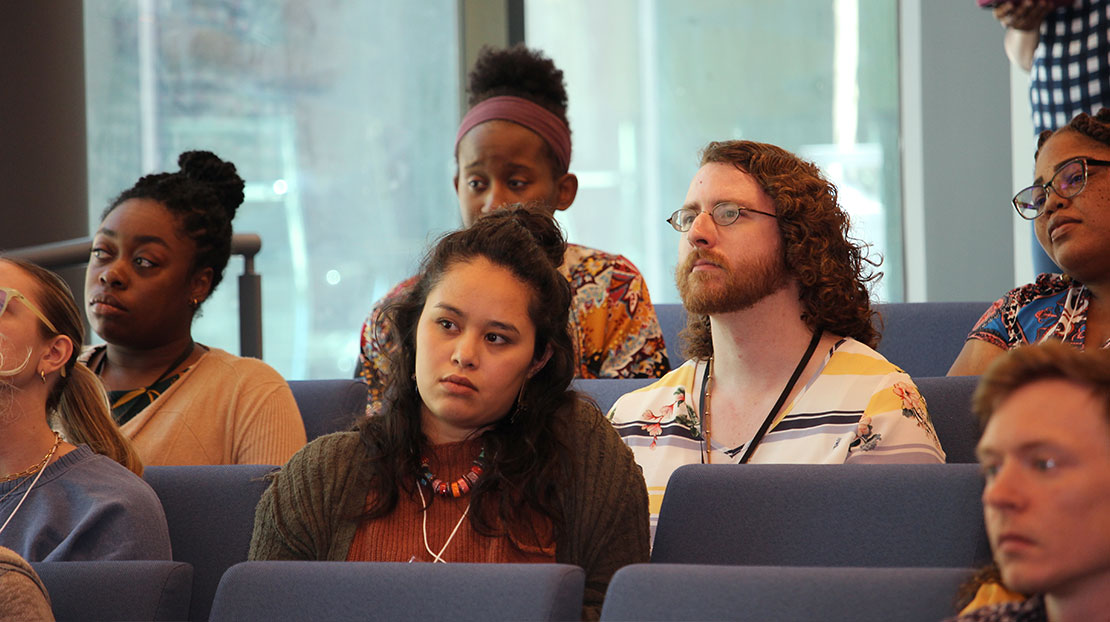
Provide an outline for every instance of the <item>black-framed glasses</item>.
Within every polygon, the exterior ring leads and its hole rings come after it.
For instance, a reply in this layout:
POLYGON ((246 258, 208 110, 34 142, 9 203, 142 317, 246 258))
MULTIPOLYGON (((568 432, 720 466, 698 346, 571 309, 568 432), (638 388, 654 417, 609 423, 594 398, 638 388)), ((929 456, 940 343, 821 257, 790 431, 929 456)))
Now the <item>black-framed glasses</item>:
MULTIPOLYGON (((778 217, 774 214, 743 206, 730 202, 722 202, 715 205, 709 212, 715 224, 719 226, 727 226, 733 224, 740 216, 742 212, 750 212, 765 215, 774 218, 778 217)), ((694 221, 701 212, 693 208, 685 207, 674 212, 667 221, 676 231, 681 232, 689 231, 694 221)))
POLYGON ((1030 186, 1018 192, 1012 199, 1013 204, 1019 215, 1024 219, 1033 220, 1043 214, 1048 197, 1049 189, 1063 199, 1076 196, 1084 190, 1088 177, 1088 166, 1092 165, 1103 166, 1110 166, 1110 161, 1106 161, 1083 157, 1078 157, 1067 161, 1060 167, 1048 183, 1030 186))
POLYGON ((14 288, 0 287, 0 316, 2 316, 11 300, 18 299, 40 319, 54 334, 58 334, 59 332, 52 323, 42 312, 37 306, 24 295, 14 288))

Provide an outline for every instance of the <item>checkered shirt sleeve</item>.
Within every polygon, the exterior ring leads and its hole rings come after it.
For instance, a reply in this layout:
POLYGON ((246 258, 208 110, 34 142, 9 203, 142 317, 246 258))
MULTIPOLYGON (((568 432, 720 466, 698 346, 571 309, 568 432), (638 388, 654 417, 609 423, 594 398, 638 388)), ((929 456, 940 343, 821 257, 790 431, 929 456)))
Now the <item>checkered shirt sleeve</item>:
POLYGON ((1100 107, 1110 107, 1110 0, 1076 0, 1071 6, 1059 9, 1048 15, 1041 27, 1041 40, 1034 54, 1030 92, 1030 100, 1034 125, 1038 134, 1047 129, 1057 130, 1080 112, 1096 113, 1100 107))

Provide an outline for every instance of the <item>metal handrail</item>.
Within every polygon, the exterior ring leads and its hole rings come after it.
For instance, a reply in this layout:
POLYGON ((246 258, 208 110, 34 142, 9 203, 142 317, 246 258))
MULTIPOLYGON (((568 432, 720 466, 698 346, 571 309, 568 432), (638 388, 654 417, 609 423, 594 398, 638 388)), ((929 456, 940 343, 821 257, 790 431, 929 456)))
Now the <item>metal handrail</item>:
MULTIPOLYGON (((254 258, 260 252, 262 243, 259 235, 251 233, 241 233, 232 236, 231 253, 244 257, 244 269, 238 280, 240 307, 240 355, 262 359, 262 321, 261 276, 254 271, 254 258)), ((52 270, 57 270, 82 266, 88 262, 92 244, 92 237, 79 238, 4 251, 2 255, 26 260, 52 270)))

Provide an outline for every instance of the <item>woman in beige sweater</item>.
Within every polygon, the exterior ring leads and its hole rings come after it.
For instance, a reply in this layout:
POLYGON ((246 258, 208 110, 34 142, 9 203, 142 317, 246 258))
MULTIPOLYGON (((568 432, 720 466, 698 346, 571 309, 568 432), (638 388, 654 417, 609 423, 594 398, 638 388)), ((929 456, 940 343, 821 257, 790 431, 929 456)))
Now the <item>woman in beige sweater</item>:
POLYGON ((92 327, 108 345, 93 349, 84 360, 108 389, 113 417, 148 465, 217 464, 282 464, 306 442, 303 423, 287 382, 274 370, 260 360, 243 358, 193 342, 191 331, 194 315, 220 282, 229 257, 234 213, 243 200, 243 182, 233 165, 208 152, 181 153, 178 172, 147 175, 119 196, 106 211, 94 239, 86 276, 86 313, 92 327))
POLYGON ((609 578, 623 565, 648 561, 647 488, 631 453, 594 405, 568 390, 575 371, 574 349, 567 327, 570 286, 557 270, 566 244, 551 217, 520 209, 495 212, 466 229, 446 235, 427 257, 415 288, 386 312, 404 343, 392 355, 384 409, 360 423, 357 431, 322 436, 296 455, 277 475, 258 506, 250 555, 252 559, 457 562, 567 563, 582 566, 586 573, 584 617, 597 617, 609 578))

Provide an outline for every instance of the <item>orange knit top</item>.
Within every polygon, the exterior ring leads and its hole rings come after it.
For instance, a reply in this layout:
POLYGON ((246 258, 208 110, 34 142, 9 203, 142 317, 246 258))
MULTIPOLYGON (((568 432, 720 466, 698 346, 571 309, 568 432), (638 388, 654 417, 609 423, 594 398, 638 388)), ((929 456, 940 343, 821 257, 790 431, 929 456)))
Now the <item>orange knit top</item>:
MULTIPOLYGON (((356 532, 347 555, 347 561, 433 562, 429 549, 448 562, 524 563, 553 563, 555 559, 555 543, 540 547, 513 543, 508 536, 488 537, 473 530, 469 516, 462 518, 470 502, 470 494, 458 498, 437 495, 427 511, 426 531, 420 495, 414 490, 411 496, 402 490, 395 509, 390 515, 361 522, 356 532), (424 539, 425 530, 427 535, 427 548, 424 539)), ((482 439, 471 440, 425 447, 431 471, 444 481, 451 482, 467 472, 482 449, 482 439)), ((549 519, 537 517, 532 527, 549 541, 552 528, 549 519)), ((425 485, 422 489, 425 502, 430 501, 431 493, 425 485)), ((368 495, 367 504, 374 500, 368 495)))

